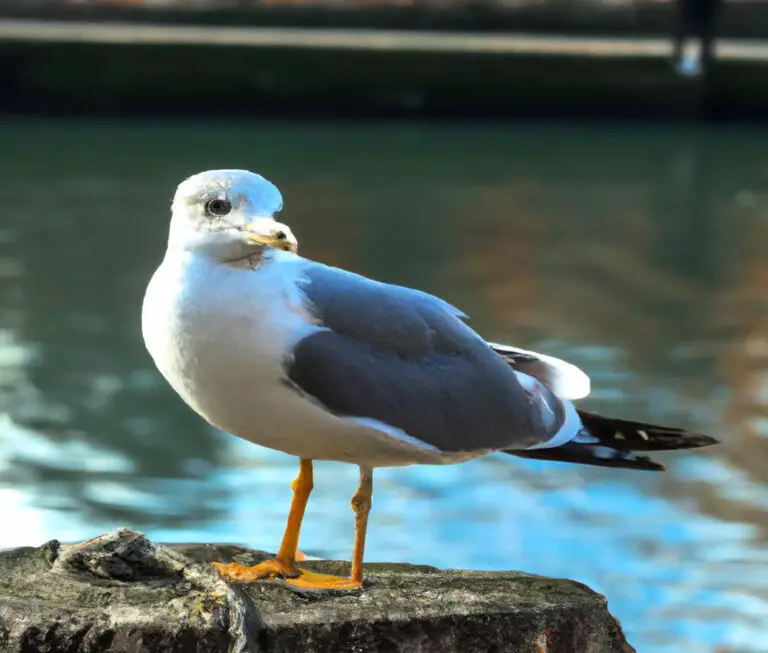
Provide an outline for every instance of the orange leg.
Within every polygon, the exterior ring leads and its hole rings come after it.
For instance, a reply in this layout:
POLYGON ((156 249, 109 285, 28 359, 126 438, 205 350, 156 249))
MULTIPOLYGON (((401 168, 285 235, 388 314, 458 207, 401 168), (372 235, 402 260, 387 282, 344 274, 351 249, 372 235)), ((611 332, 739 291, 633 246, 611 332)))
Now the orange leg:
POLYGON ((352 500, 352 507, 355 514, 355 540, 351 578, 345 578, 299 569, 296 565, 296 559, 300 529, 308 499, 313 487, 312 460, 302 459, 299 474, 292 485, 294 495, 283 539, 279 550, 274 559, 250 567, 237 563, 213 563, 223 578, 236 581, 249 582, 274 578, 280 578, 294 588, 307 591, 340 590, 360 589, 362 585, 362 566, 368 515, 371 506, 372 488, 372 469, 360 467, 360 484, 352 500))
POLYGON ((312 461, 308 459, 301 459, 299 472, 292 484, 293 497, 286 527, 280 547, 274 559, 250 567, 236 562, 227 564, 213 563, 223 577, 233 580, 244 581, 253 581, 268 578, 280 577, 285 578, 298 577, 301 573, 295 564, 300 530, 308 500, 313 488, 313 474, 312 461))
POLYGON ((312 461, 307 459, 301 459, 299 472, 296 478, 292 483, 293 497, 286 527, 281 544, 275 559, 280 564, 284 566, 291 576, 297 576, 299 572, 295 564, 301 527, 309 497, 314 487, 312 461))
POLYGON ((368 518, 372 503, 372 484, 373 476, 372 469, 367 467, 360 467, 360 481, 359 486, 351 501, 352 508, 355 514, 355 533, 351 575, 351 579, 362 586, 363 578, 363 561, 367 528, 368 518))

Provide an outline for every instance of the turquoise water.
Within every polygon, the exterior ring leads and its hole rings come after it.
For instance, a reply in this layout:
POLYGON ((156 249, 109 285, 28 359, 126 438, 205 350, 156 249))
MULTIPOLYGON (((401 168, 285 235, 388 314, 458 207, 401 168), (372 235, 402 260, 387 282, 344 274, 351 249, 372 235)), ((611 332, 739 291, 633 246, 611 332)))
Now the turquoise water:
MULTIPOLYGON (((768 652, 768 256, 768 154, 763 131, 628 127, 282 124, 0 122, 0 396, 0 547, 85 538, 119 526, 136 528, 161 541, 226 541, 275 550, 281 535, 297 461, 212 430, 181 403, 156 372, 140 341, 139 314, 142 292, 164 249, 170 198, 179 179, 205 168, 244 167, 260 171, 282 188, 287 203, 282 218, 292 226, 306 255, 382 279, 430 290, 464 309, 487 338, 539 349, 575 362, 592 376, 594 392, 582 405, 601 411, 691 428, 722 437, 723 444, 702 452, 661 455, 669 469, 664 475, 492 457, 452 467, 421 467, 377 471, 367 559, 483 569, 513 569, 578 579, 604 594, 638 652, 768 652)), ((349 558, 353 521, 348 504, 358 474, 352 466, 320 462, 301 545, 312 555, 349 558)))

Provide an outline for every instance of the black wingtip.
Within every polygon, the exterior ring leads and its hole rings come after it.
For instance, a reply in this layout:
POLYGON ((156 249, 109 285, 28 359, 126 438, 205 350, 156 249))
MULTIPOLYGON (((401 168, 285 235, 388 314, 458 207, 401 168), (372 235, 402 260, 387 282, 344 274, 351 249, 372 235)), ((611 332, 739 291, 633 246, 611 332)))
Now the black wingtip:
POLYGON ((683 442, 684 446, 680 448, 698 448, 720 444, 721 440, 708 435, 693 433, 686 433, 686 436, 683 442))
POLYGON ((593 446, 569 443, 560 447, 548 449, 520 450, 505 450, 504 453, 525 458, 602 467, 631 469, 641 471, 661 472, 666 470, 664 465, 648 457, 615 450, 613 456, 609 457, 597 455, 593 446))
POLYGON ((655 424, 610 417, 579 409, 577 411, 588 433, 597 438, 602 444, 626 451, 656 451, 699 448, 719 444, 719 440, 711 436, 692 432, 679 428, 662 426, 655 424))
POLYGON ((585 428, 585 434, 594 440, 575 440, 555 448, 551 448, 506 452, 522 457, 606 467, 623 468, 648 471, 665 471, 664 465, 638 452, 668 451, 694 449, 718 444, 720 440, 708 435, 694 433, 681 429, 604 416, 596 413, 578 410, 579 415, 585 428))

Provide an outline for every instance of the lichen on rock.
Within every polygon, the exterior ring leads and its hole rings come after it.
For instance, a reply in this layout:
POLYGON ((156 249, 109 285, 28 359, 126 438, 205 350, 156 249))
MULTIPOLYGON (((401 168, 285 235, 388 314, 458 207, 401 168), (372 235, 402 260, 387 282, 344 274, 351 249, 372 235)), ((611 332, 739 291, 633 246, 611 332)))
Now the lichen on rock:
MULTIPOLYGON (((143 534, 123 529, 72 546, 56 542, 0 552, 0 651, 11 653, 39 651, 46 653, 162 653, 361 652, 481 653, 486 651, 532 653, 632 653, 604 598, 580 583, 511 572, 444 571, 429 567, 395 564, 366 564, 367 582, 363 591, 314 595, 297 593, 278 581, 245 585, 225 583, 209 564, 213 561, 256 563, 269 557, 266 553, 229 545, 160 545, 150 542, 143 534)), ((326 573, 348 573, 348 564, 335 561, 312 561, 301 564, 326 573)))

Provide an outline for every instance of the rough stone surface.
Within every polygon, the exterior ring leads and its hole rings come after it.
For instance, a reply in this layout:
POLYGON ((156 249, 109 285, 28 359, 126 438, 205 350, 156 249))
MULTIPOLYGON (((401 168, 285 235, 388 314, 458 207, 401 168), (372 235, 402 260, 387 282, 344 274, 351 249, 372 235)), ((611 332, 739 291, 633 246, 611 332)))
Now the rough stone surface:
MULTIPOLYGON (((277 581, 246 586, 224 583, 209 564, 213 560, 256 563, 269 554, 229 545, 155 545, 138 532, 121 530, 70 547, 53 540, 38 548, 29 547, 0 552, 0 651, 12 653, 109 653, 168 652, 191 653, 223 652, 446 653, 504 652, 537 653, 633 653, 618 624, 608 612, 605 599, 581 584, 512 572, 442 571, 425 566, 368 564, 365 590, 316 596, 296 593, 277 581)), ((348 573, 348 564, 334 561, 303 562, 309 568, 330 573, 348 573)))

